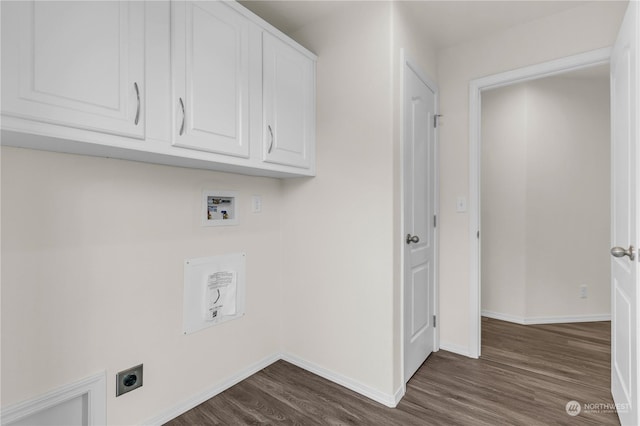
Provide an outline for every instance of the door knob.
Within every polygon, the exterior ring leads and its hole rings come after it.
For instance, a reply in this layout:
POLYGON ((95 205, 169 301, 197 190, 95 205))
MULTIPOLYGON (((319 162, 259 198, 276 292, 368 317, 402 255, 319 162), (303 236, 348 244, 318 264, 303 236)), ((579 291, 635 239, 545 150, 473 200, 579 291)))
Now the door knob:
POLYGON ((407 244, 414 243, 418 243, 419 241, 419 237, 417 236, 411 236, 411 234, 407 234, 406 238, 406 242, 407 244))
POLYGON ((633 245, 629 245, 629 249, 625 249, 622 247, 613 247, 610 252, 613 256, 618 258, 622 257, 626 255, 627 256, 633 261, 635 258, 635 249, 633 245))

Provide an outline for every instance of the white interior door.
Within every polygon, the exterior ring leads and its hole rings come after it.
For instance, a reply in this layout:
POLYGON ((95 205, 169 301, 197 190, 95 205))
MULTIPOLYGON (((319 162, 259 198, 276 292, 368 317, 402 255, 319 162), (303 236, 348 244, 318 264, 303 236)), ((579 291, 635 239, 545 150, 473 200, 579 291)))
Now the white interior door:
POLYGON ((638 349, 637 328, 638 284, 637 264, 638 228, 637 192, 638 136, 638 34, 639 10, 637 2, 631 1, 612 54, 611 63, 612 153, 612 247, 611 269, 612 273, 612 378, 611 383, 613 396, 622 425, 638 425, 638 349))
POLYGON ((435 263, 435 140, 434 118, 436 98, 435 91, 409 66, 405 63, 404 122, 403 160, 404 174, 404 233, 403 237, 404 255, 404 367, 405 382, 409 380, 434 349, 435 327, 434 307, 435 263))

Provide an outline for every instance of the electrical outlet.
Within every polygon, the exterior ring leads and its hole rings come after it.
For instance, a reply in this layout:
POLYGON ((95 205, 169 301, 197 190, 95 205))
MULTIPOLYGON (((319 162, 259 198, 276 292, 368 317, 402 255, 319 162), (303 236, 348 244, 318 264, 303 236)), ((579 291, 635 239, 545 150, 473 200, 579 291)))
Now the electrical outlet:
POLYGON ((580 288, 580 298, 585 299, 587 298, 587 285, 581 285, 580 288))
POLYGON ((142 386, 143 384, 143 363, 134 367, 121 371, 117 373, 116 396, 117 397, 125 393, 129 392, 142 386))

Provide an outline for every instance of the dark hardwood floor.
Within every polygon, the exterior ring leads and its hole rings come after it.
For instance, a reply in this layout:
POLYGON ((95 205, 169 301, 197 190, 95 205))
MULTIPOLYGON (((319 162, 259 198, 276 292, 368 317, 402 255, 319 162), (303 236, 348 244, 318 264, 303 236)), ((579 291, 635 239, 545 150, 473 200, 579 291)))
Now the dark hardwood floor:
POLYGON ((618 425, 617 414, 602 409, 605 404, 613 404, 610 393, 610 322, 522 326, 483 317, 482 357, 475 360, 444 351, 432 354, 407 385, 406 395, 396 409, 390 409, 326 380, 283 361, 277 362, 242 382, 171 421, 168 425, 235 425, 268 424, 325 425, 618 425), (574 417, 567 414, 565 407, 570 400, 589 405, 574 417))

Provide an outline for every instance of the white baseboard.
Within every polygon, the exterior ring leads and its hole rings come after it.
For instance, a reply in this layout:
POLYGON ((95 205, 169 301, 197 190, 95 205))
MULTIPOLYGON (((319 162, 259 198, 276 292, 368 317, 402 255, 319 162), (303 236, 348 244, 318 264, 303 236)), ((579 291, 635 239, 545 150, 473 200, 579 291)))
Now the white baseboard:
POLYGON ((363 384, 350 378, 310 362, 291 354, 283 354, 282 357, 283 360, 299 367, 344 387, 391 408, 395 408, 404 394, 402 387, 393 394, 387 394, 363 384))
POLYGON ((406 393, 406 383, 402 385, 401 385, 398 390, 394 393, 393 397, 394 399, 394 403, 392 407, 393 408, 397 407, 397 406, 406 393))
POLYGON ((152 426, 156 425, 160 426, 211 398, 226 390, 277 361, 281 358, 280 354, 274 354, 259 361, 242 370, 236 374, 220 383, 188 399, 183 401, 175 406, 164 411, 158 415, 150 419, 142 424, 152 426))
POLYGON ((442 341, 440 341, 439 349, 457 354, 471 358, 478 358, 472 356, 470 351, 468 347, 455 344, 442 341))
POLYGON ((600 314, 596 315, 585 315, 567 316, 545 317, 529 317, 525 318, 525 325, 542 324, 567 323, 588 322, 611 321, 611 314, 600 314))
POLYGON ((490 311, 482 310, 482 316, 499 320, 525 325, 546 324, 572 323, 579 322, 586 322, 611 321, 611 314, 580 315, 566 316, 531 317, 521 317, 490 311))
POLYGON ((523 317, 516 316, 509 314, 500 313, 491 311, 482 310, 481 316, 499 320, 518 324, 525 325, 525 318, 523 317))
POLYGON ((87 395, 87 408, 88 424, 91 426, 101 426, 106 425, 106 379, 104 371, 73 383, 63 386, 31 399, 3 408, 1 415, 1 425, 7 425, 19 421, 48 409, 55 407, 72 399, 85 395, 87 395))
POLYGON ((344 376, 290 354, 274 354, 250 366, 222 382, 166 410, 142 424, 152 426, 161 425, 167 422, 228 389, 238 383, 279 360, 283 360, 351 390, 386 406, 395 408, 404 395, 406 389, 402 385, 393 395, 384 393, 344 376))

